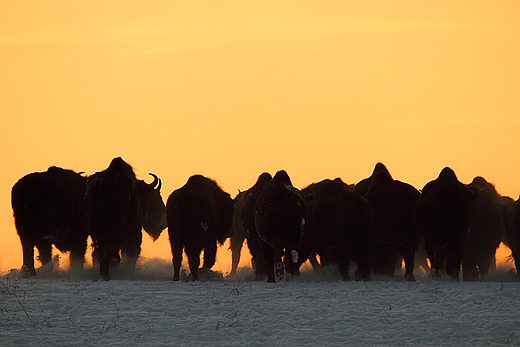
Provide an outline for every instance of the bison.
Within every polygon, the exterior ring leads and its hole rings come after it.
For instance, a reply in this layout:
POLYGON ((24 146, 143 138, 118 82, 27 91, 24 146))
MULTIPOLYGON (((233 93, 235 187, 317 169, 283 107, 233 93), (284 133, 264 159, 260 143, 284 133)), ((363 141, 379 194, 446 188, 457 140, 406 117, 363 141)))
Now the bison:
POLYGON ((415 220, 415 209, 421 193, 409 184, 393 179, 386 167, 381 163, 377 163, 371 176, 358 183, 355 192, 367 198, 375 212, 375 227, 371 243, 372 263, 372 268, 375 274, 380 274, 393 277, 395 268, 399 266, 404 257, 405 269, 405 278, 410 281, 415 281, 413 272, 415 262, 414 258, 420 239, 420 233, 415 220))
POLYGON ((487 275, 490 269, 495 263, 495 253, 503 237, 505 229, 499 200, 500 196, 496 191, 494 186, 481 177, 475 177, 471 183, 467 186, 473 193, 471 221, 470 224, 470 231, 466 241, 462 262, 463 276, 464 281, 468 281, 481 279, 487 275))
POLYGON ((113 159, 107 169, 96 173, 88 178, 85 197, 85 203, 89 232, 94 242, 94 259, 100 263, 100 276, 106 280, 110 280, 109 269, 111 265, 120 261, 120 251, 127 260, 129 265, 134 268, 141 250, 142 234, 142 227, 155 241, 166 226, 166 213, 164 204, 160 194, 161 182, 157 176, 149 173, 155 178, 150 185, 141 180, 137 180, 132 167, 119 157, 113 159))
POLYGON ((284 278, 284 262, 286 271, 297 275, 298 250, 303 230, 305 212, 304 207, 304 199, 300 191, 293 186, 287 173, 282 170, 277 172, 258 196, 255 205, 254 223, 256 232, 261 241, 261 245, 268 282, 276 282, 275 274, 278 279, 284 278), (282 264, 282 255, 285 259, 282 264))
POLYGON ((300 250, 300 264, 304 262, 310 254, 319 254, 322 265, 333 264, 338 264, 343 280, 350 280, 349 269, 351 260, 358 264, 355 280, 370 280, 370 243, 374 227, 374 212, 370 204, 362 197, 350 191, 345 183, 339 179, 325 180, 310 185, 302 190, 302 194, 313 196, 305 205, 305 223, 300 250))
POLYGON ((184 249, 188 258, 190 272, 194 281, 199 279, 198 270, 200 262, 200 254, 204 249, 204 260, 203 267, 209 270, 214 265, 217 248, 217 241, 221 244, 225 243, 226 238, 231 237, 233 232, 232 224, 234 209, 232 197, 218 186, 216 182, 201 175, 195 175, 190 177, 184 186, 172 192, 167 201, 167 221, 174 266, 173 280, 177 282, 180 278, 180 271, 183 249, 184 249))
POLYGON ((240 213, 248 244, 252 258, 253 269, 256 279, 259 280, 263 279, 267 276, 267 272, 265 264, 261 241, 256 230, 255 222, 256 204, 259 196, 273 177, 268 173, 264 172, 258 178, 255 184, 245 192, 245 196, 242 205, 240 213))
POLYGON ((230 240, 230 248, 232 255, 232 264, 230 274, 233 276, 237 274, 238 265, 240 261, 241 252, 244 240, 246 239, 246 234, 244 226, 242 221, 241 214, 242 206, 246 196, 246 192, 240 192, 235 198, 233 220, 232 224, 233 230, 233 234, 230 240))
POLYGON ((447 167, 442 170, 437 179, 428 182, 424 187, 416 211, 416 218, 425 240, 425 245, 431 265, 433 277, 439 277, 441 270, 445 269, 447 274, 454 280, 458 280, 462 258, 467 237, 470 231, 472 205, 472 195, 465 185, 460 182, 451 168, 447 167))
POLYGON ((83 269, 84 255, 86 250, 88 237, 83 206, 83 196, 85 192, 86 178, 76 172, 53 166, 45 172, 38 172, 29 174, 20 179, 12 188, 12 205, 16 228, 22 244, 23 252, 23 259, 22 276, 27 277, 36 275, 34 264, 34 245, 38 248, 40 260, 43 266, 51 262, 52 251, 50 247, 54 244, 56 248, 62 252, 70 251, 71 269, 83 269))

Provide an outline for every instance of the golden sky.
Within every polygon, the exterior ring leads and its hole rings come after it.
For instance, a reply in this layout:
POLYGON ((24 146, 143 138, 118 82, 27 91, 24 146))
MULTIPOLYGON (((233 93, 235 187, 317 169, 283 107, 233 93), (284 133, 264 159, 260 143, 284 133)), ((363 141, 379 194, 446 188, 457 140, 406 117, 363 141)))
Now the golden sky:
MULTIPOLYGON (((22 266, 21 246, 13 223, 10 195, 12 185, 27 173, 46 170, 51 164, 90 174, 106 168, 113 157, 120 156, 134 166, 137 176, 149 180, 148 172, 156 172, 163 180, 163 200, 196 172, 214 178, 232 195, 251 186, 260 173, 286 169, 297 188, 325 178, 341 177, 350 184, 369 176, 376 162, 382 161, 395 178, 421 188, 447 165, 453 168, 462 182, 467 183, 479 175, 494 183, 501 194, 517 198, 520 192, 520 1, 391 1, 151 1, 28 2, 0 0, 0 143, 3 167, 0 178, 0 272, 22 266)), ((171 259, 166 230, 155 245, 146 237, 143 256, 171 259)))

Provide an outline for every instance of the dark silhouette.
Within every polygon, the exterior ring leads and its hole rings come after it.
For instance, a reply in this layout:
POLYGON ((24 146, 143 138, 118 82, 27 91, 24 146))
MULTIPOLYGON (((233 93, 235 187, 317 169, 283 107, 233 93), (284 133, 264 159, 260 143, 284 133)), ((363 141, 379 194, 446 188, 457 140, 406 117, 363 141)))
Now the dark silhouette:
POLYGON ((183 248, 187 255, 191 274, 194 281, 199 279, 198 272, 201 251, 204 250, 204 260, 203 267, 209 270, 214 266, 217 248, 217 241, 222 245, 227 237, 231 237, 233 232, 232 223, 234 210, 232 198, 220 188, 215 181, 200 175, 191 176, 184 186, 174 191, 168 198, 167 205, 168 230, 172 252, 174 269, 173 280, 177 282, 180 278, 180 271, 183 248))
POLYGON ((254 220, 256 232, 261 241, 261 246, 267 273, 267 282, 276 282, 276 277, 280 279, 284 278, 284 262, 286 271, 292 274, 297 274, 298 254, 297 250, 300 245, 304 221, 304 199, 300 191, 292 185, 291 180, 284 170, 277 172, 258 197, 256 202, 254 220), (282 264, 282 255, 285 259, 282 264))
POLYGON ((237 272, 238 265, 240 261, 241 252, 243 243, 246 238, 246 234, 245 229, 243 225, 241 214, 242 210, 242 206, 246 196, 246 192, 241 192, 234 198, 235 204, 234 202, 233 227, 233 234, 230 239, 230 249, 232 253, 232 263, 230 275, 235 276, 237 272))
POLYGON ((446 269, 446 273, 454 280, 458 280, 463 253, 471 222, 471 205, 472 195, 465 185, 459 182, 453 170, 447 167, 442 170, 437 179, 428 182, 424 187, 416 211, 417 220, 425 240, 425 244, 434 277, 439 277, 441 270, 446 269))
POLYGON ((475 177, 471 183, 467 186, 473 193, 471 220, 470 227, 470 231, 466 241, 462 262, 463 276, 464 281, 479 280, 487 275, 491 267, 495 267, 495 253, 503 237, 505 231, 499 199, 499 195, 496 191, 494 186, 481 177, 475 177))
POLYGON ((159 178, 153 174, 154 180, 150 185, 141 180, 137 180, 132 167, 119 157, 114 159, 106 170, 96 173, 88 178, 85 199, 89 231, 94 243, 94 260, 100 263, 100 276, 106 280, 110 280, 109 271, 110 266, 120 262, 120 250, 127 259, 133 269, 141 250, 142 235, 141 228, 143 228, 155 241, 166 226, 166 213, 164 204, 160 194, 161 182, 159 178))
POLYGON ((23 259, 22 276, 27 277, 36 275, 34 264, 34 245, 39 249, 39 259, 44 266, 51 262, 52 252, 51 246, 54 244, 59 251, 64 252, 70 251, 71 269, 82 269, 87 245, 87 232, 82 199, 85 191, 86 178, 75 172, 52 166, 47 171, 28 174, 19 180, 12 188, 12 205, 16 228, 22 244, 23 252, 23 259))
POLYGON ((410 281, 415 281, 413 273, 416 252, 420 239, 420 233, 415 220, 415 209, 420 196, 419 191, 410 185, 393 179, 385 166, 381 163, 377 163, 371 176, 359 182, 356 186, 355 192, 367 198, 375 212, 375 228, 371 244, 372 262, 372 270, 377 274, 393 277, 395 269, 400 266, 402 258, 405 263, 405 278, 410 281))
POLYGON ((257 180, 257 181, 251 188, 246 191, 240 214, 242 218, 243 227, 244 227, 248 244, 252 258, 253 269, 256 279, 259 280, 263 279, 267 276, 267 272, 262 249, 261 241, 256 231, 255 220, 256 203, 259 196, 273 177, 268 173, 262 173, 257 180))
POLYGON ((350 280, 349 269, 352 260, 358 265, 355 276, 355 280, 370 280, 370 243, 374 229, 374 211, 368 202, 362 197, 350 191, 348 186, 340 179, 326 180, 310 185, 302 190, 303 195, 312 195, 312 198, 305 203, 305 223, 300 250, 300 265, 307 260, 309 254, 319 254, 322 266, 337 263, 343 280, 350 280))

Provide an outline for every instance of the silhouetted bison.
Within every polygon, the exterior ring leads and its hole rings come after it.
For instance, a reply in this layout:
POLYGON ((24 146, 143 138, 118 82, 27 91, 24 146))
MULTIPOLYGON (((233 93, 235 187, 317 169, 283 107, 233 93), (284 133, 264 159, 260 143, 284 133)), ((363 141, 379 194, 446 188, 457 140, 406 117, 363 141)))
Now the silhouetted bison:
POLYGON ((471 222, 471 205, 472 195, 465 185, 459 182, 453 170, 447 167, 442 170, 437 179, 431 181, 424 186, 416 211, 417 220, 424 237, 426 249, 432 266, 432 274, 436 277, 440 276, 440 272, 444 267, 448 275, 454 280, 458 280, 463 253, 471 222))
POLYGON ((369 203, 362 197, 348 190, 348 186, 339 179, 333 180, 325 180, 310 185, 302 190, 303 195, 312 195, 312 199, 305 203, 305 223, 300 250, 300 264, 304 262, 312 252, 320 255, 321 265, 337 264, 344 280, 350 280, 349 271, 351 259, 358 265, 355 276, 356 280, 370 280, 370 243, 374 229, 374 212, 369 203), (311 194, 306 194, 309 190, 311 194))
POLYGON ((505 231, 499 199, 499 195, 496 191, 494 186, 481 177, 475 177, 471 183, 467 186, 473 193, 471 221, 470 226, 470 231, 466 241, 462 262, 463 278, 465 281, 472 280, 477 280, 487 275, 491 267, 495 265, 495 253, 503 237, 505 231))
POLYGON ((204 250, 204 260, 203 267, 209 269, 214 265, 217 248, 217 241, 222 245, 227 237, 233 236, 232 223, 234 210, 233 201, 228 193, 223 192, 214 180, 199 175, 191 176, 184 186, 172 192, 167 201, 168 229, 173 259, 174 272, 172 280, 176 281, 180 279, 180 271, 183 248, 187 255, 191 274, 194 281, 199 280, 198 271, 201 250, 204 250))
POLYGON ((104 280, 109 280, 109 266, 120 261, 119 251, 127 258, 129 264, 134 267, 141 250, 142 227, 155 241, 166 226, 166 213, 164 204, 160 193, 161 183, 159 178, 153 174, 154 180, 150 185, 141 180, 137 180, 131 166, 118 157, 114 159, 106 170, 96 173, 88 178, 85 199, 89 231, 94 243, 94 259, 100 262, 100 275, 104 280))
POLYGON ((60 252, 70 251, 71 268, 82 269, 87 245, 87 232, 83 204, 83 197, 85 190, 86 178, 73 171, 51 166, 47 171, 28 174, 19 180, 12 188, 12 205, 16 228, 23 247, 23 259, 22 276, 27 277, 36 275, 34 264, 34 245, 39 249, 39 259, 44 266, 51 261, 51 247, 53 243, 60 252))
POLYGON ((243 226, 245 230, 249 249, 252 256, 253 271, 257 280, 263 279, 267 276, 267 272, 262 248, 261 241, 256 230, 255 221, 256 203, 259 196, 273 177, 268 173, 262 173, 259 177, 254 185, 246 191, 240 214, 242 219, 243 226))
POLYGON ((304 221, 304 199, 300 191, 292 185, 291 181, 286 172, 282 170, 277 172, 258 197, 255 207, 255 213, 254 220, 256 232, 260 238, 267 274, 267 282, 276 282, 275 273, 278 279, 284 278, 284 263, 281 262, 284 255, 285 269, 288 273, 296 274, 298 270, 295 264, 298 263, 298 254, 297 250, 301 241, 304 221))
POLYGON ((232 255, 232 264, 231 268, 230 275, 236 275, 237 271, 238 265, 240 261, 241 252, 243 243, 246 238, 246 234, 245 229, 243 225, 241 214, 242 210, 242 206, 246 196, 247 192, 240 192, 234 199, 234 210, 232 226, 233 228, 233 234, 230 239, 230 248, 232 255))
POLYGON ((375 274, 380 274, 393 277, 395 269, 399 265, 403 256, 405 264, 405 278, 410 281, 415 281, 413 273, 414 265, 414 258, 420 239, 420 233, 415 220, 415 209, 420 196, 419 191, 410 185, 393 179, 385 166, 381 163, 377 163, 371 176, 363 180, 356 185, 356 193, 362 195, 370 202, 375 214, 375 228, 371 244, 372 262, 372 268, 375 274))

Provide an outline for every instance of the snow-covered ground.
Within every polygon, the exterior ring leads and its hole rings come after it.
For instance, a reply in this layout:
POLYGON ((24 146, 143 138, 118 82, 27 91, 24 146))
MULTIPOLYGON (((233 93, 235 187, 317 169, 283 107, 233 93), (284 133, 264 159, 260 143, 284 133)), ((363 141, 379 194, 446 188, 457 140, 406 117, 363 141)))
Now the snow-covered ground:
POLYGON ((290 346, 312 345, 317 346, 491 346, 520 344, 520 284, 513 273, 498 271, 486 282, 465 282, 435 281, 423 275, 414 283, 403 282, 403 274, 393 279, 378 279, 368 282, 342 282, 332 270, 317 274, 307 269, 300 277, 287 279, 276 284, 253 281, 250 268, 241 268, 237 277, 229 278, 217 273, 206 274, 200 282, 188 282, 186 274, 181 282, 170 281, 172 264, 160 259, 152 259, 140 264, 135 274, 131 275, 122 267, 112 272, 113 281, 98 281, 97 269, 91 267, 80 274, 39 269, 37 278, 23 279, 16 270, 0 276, 0 346, 79 345, 139 345, 290 346))

